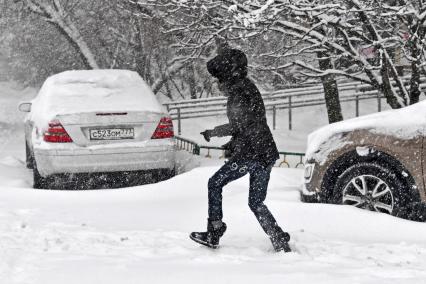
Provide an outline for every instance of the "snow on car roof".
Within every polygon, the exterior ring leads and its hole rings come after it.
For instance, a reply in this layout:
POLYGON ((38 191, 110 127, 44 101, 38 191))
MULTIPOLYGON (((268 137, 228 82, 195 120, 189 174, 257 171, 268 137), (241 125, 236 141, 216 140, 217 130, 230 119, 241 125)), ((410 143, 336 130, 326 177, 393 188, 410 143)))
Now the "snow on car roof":
POLYGON ((31 116, 38 126, 43 126, 57 115, 78 113, 97 112, 134 111, 164 112, 164 108, 158 101, 150 88, 136 72, 125 70, 74 70, 63 72, 49 77, 44 83, 37 96, 33 101, 31 116))
POLYGON ((308 137, 308 144, 306 154, 306 160, 313 158, 320 162, 326 158, 325 153, 330 153, 332 148, 339 147, 340 143, 346 143, 340 139, 341 134, 356 130, 367 129, 375 133, 397 137, 403 139, 409 139, 421 135, 426 122, 426 100, 413 105, 405 107, 401 109, 394 110, 390 110, 363 116, 324 126, 313 132, 308 137))

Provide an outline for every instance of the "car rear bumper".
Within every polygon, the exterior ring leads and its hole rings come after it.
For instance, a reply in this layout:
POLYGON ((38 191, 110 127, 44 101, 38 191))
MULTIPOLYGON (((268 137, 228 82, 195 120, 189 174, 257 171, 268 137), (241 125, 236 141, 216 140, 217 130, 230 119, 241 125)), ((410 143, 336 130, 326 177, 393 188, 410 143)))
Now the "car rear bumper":
POLYGON ((86 173, 105 172, 130 171, 160 169, 173 169, 175 165, 175 147, 173 143, 162 143, 165 145, 141 147, 105 148, 93 149, 93 148, 55 149, 34 149, 34 154, 38 171, 43 176, 65 173, 86 173))

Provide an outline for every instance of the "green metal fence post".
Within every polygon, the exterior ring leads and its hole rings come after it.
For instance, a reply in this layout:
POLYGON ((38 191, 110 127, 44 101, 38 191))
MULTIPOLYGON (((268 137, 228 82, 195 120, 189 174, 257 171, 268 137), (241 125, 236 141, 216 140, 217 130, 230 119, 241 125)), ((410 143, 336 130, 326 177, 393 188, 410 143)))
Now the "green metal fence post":
POLYGON ((357 118, 359 115, 359 96, 357 95, 355 96, 356 100, 356 109, 355 114, 357 118))
POLYGON ((379 91, 377 96, 378 104, 378 112, 381 112, 382 107, 381 106, 381 96, 379 91))
POLYGON ((277 129, 276 128, 276 107, 274 104, 273 109, 273 130, 277 129))
POLYGON ((288 106, 289 114, 289 130, 292 130, 292 98, 290 95, 288 98, 289 103, 288 101, 288 105, 289 104, 288 106))
POLYGON ((178 135, 181 135, 181 109, 179 108, 177 108, 178 122, 178 135))
POLYGON ((200 150, 201 152, 199 145, 197 144, 194 145, 193 154, 196 155, 200 155, 200 150))

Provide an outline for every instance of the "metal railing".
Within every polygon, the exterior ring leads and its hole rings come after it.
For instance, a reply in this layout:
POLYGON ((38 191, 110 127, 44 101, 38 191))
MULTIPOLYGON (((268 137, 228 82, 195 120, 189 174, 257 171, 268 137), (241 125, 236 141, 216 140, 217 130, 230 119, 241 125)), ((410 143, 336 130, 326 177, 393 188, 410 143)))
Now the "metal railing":
MULTIPOLYGON (((221 151, 221 156, 219 156, 219 160, 225 158, 225 151, 222 147, 212 146, 199 145, 198 143, 193 141, 189 139, 178 136, 175 136, 176 145, 179 150, 187 151, 194 155, 201 155, 201 150, 203 149, 207 150, 205 157, 207 158, 211 158, 211 151, 221 151)), ((278 164, 278 167, 284 166, 291 167, 290 162, 288 156, 298 157, 299 159, 294 168, 303 167, 304 163, 303 159, 306 153, 294 152, 290 152, 280 151, 279 153, 281 158, 278 164)))
MULTIPOLYGON (((288 129, 292 131, 293 125, 293 110, 297 108, 322 105, 325 104, 324 94, 322 85, 317 85, 301 88, 289 89, 266 93, 262 95, 264 102, 266 111, 272 113, 272 127, 275 131, 277 123, 277 114, 278 110, 288 110, 288 129)), ((164 104, 167 108, 173 120, 177 121, 178 134, 182 134, 182 120, 186 119, 215 116, 226 114, 226 107, 227 97, 216 97, 210 98, 177 101, 164 104)), ((381 100, 385 97, 381 93, 376 90, 372 89, 370 85, 353 82, 349 83, 343 83, 338 85, 341 102, 355 102, 355 116, 359 116, 359 102, 364 100, 377 99, 378 112, 382 110, 382 104, 381 100)), ((426 83, 420 85, 424 91, 426 87, 426 83)))

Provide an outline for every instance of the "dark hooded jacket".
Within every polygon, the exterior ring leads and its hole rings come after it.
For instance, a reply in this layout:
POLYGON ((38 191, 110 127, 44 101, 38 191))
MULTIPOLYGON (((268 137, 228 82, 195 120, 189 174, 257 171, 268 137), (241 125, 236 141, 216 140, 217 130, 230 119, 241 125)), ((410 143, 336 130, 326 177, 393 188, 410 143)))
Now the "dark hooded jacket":
POLYGON ((247 78, 247 58, 243 52, 235 49, 226 49, 221 53, 207 63, 208 72, 219 80, 224 92, 228 95, 227 108, 228 124, 218 126, 213 129, 212 136, 232 136, 231 141, 226 146, 231 152, 231 157, 230 161, 244 161, 251 160, 260 162, 265 167, 269 166, 279 159, 279 154, 271 132, 267 124, 265 109, 262 97, 256 86, 251 80, 247 78))

